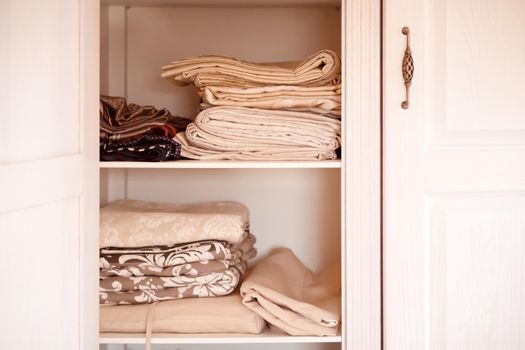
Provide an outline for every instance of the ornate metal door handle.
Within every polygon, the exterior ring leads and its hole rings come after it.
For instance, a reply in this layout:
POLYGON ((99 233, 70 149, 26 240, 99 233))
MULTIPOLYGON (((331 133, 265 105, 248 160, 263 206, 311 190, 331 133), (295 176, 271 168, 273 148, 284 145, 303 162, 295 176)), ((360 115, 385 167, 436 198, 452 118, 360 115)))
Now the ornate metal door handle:
POLYGON ((409 40, 410 36, 410 29, 407 27, 403 27, 402 32, 406 37, 406 47, 402 63, 402 73, 404 82, 405 90, 405 100, 401 104, 402 109, 408 109, 409 105, 409 94, 412 80, 414 72, 414 62, 411 51, 410 46, 409 40))

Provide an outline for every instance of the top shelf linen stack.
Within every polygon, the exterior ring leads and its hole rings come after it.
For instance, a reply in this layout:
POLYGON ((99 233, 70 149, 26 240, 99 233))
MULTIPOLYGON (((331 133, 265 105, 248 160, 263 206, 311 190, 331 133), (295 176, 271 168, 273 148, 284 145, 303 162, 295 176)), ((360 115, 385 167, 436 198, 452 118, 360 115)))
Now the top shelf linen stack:
POLYGON ((209 160, 324 160, 337 158, 337 150, 340 146, 341 124, 341 60, 335 53, 329 50, 322 50, 298 64, 290 62, 267 64, 255 64, 227 57, 211 55, 178 60, 162 68, 162 77, 169 79, 178 85, 195 84, 200 90, 202 110, 184 132, 178 133, 175 138, 182 146, 182 156, 187 158, 209 160))

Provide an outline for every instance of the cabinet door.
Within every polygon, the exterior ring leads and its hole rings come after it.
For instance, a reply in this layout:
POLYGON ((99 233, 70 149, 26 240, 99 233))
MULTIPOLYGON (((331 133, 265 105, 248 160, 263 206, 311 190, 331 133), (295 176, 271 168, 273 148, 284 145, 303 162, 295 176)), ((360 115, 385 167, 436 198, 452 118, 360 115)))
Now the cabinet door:
POLYGON ((384 336, 386 350, 516 350, 525 348, 525 90, 525 0, 385 0, 383 36, 384 188, 384 336), (410 43, 415 65, 408 110, 400 106, 405 97, 401 67, 407 38, 401 33, 404 25, 410 28, 410 43))
POLYGON ((0 5, 0 159, 0 264, 1 269, 0 308, 0 349, 72 350, 97 348, 97 208, 98 172, 97 168, 98 44, 98 10, 94 1, 54 0, 1 0, 0 5))

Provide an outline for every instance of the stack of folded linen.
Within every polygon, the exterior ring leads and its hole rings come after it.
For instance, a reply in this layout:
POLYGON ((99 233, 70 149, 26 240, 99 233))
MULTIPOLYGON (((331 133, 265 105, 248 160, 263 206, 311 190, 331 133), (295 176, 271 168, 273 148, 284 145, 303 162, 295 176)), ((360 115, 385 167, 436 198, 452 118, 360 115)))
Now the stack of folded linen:
POLYGON ((176 205, 152 203, 137 201, 118 201, 101 209, 100 270, 100 303, 106 305, 141 304, 167 300, 201 297, 223 296, 232 293, 238 285, 246 269, 248 261, 256 255, 255 245, 255 237, 249 233, 248 210, 244 205, 234 202, 217 202, 189 205, 176 205))
POLYGON ((166 109, 157 109, 151 106, 141 106, 134 104, 127 104, 125 99, 121 97, 100 96, 100 159, 106 161, 155 161, 172 160, 180 158, 181 145, 173 139, 176 133, 184 131, 190 120, 174 116, 166 109))
POLYGON ((179 85, 195 84, 200 90, 202 110, 185 131, 177 134, 176 140, 182 144, 182 156, 194 159, 288 160, 314 160, 335 159, 340 145, 341 123, 341 65, 339 57, 331 50, 323 50, 299 63, 255 64, 220 56, 201 56, 177 61, 162 67, 162 76, 179 85))

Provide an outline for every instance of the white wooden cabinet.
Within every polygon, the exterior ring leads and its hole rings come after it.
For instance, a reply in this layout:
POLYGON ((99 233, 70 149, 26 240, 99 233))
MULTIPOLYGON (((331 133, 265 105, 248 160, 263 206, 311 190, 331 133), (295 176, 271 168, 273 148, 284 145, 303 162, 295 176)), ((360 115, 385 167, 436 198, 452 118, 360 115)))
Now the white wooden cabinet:
POLYGON ((525 78, 525 5, 524 1, 464 0, 446 1, 384 0, 383 69, 384 74, 383 97, 383 203, 384 343, 387 350, 439 349, 444 350, 516 350, 525 348, 525 121, 523 82, 525 78), (415 63, 415 73, 411 88, 410 107, 406 110, 399 108, 404 96, 400 67, 406 41, 400 29, 407 25, 411 32, 411 47, 415 63))
POLYGON ((4 248, 0 261, 5 273, 0 294, 0 349, 97 349, 142 349, 145 338, 140 334, 98 335, 98 206, 118 198, 179 202, 233 199, 248 204, 261 255, 277 244, 290 247, 314 271, 330 261, 339 261, 342 268, 342 328, 339 336, 322 338, 281 336, 269 332, 260 336, 222 335, 154 335, 155 349, 300 349, 418 350, 423 349, 521 349, 525 347, 525 116, 523 111, 525 71, 525 4, 518 0, 426 0, 157 0, 9 0, 0 2, 0 184, 0 241, 4 248), (160 78, 160 66, 178 58, 206 53, 217 53, 256 61, 298 60, 323 47, 339 51, 343 59, 343 159, 324 162, 250 162, 98 163, 98 93, 126 96, 133 102, 163 106, 180 115, 193 116, 197 101, 194 89, 176 87, 160 78), (400 28, 408 25, 415 68, 407 111, 399 106, 405 97, 400 65, 407 40, 400 28))
MULTIPOLYGON (((213 200, 237 200, 246 204, 251 211, 251 228, 257 237, 257 247, 261 257, 274 246, 289 246, 313 271, 335 260, 342 265, 343 299, 342 303, 343 325, 340 335, 333 337, 294 337, 278 335, 268 332, 260 336, 225 335, 188 335, 160 334, 153 337, 153 344, 177 344, 178 349, 208 349, 205 344, 220 344, 229 349, 258 349, 269 343, 279 349, 303 349, 380 348, 380 113, 379 56, 380 42, 379 1, 341 1, 336 0, 308 1, 296 0, 274 1, 107 1, 101 5, 101 93, 125 96, 132 102, 168 107, 175 115, 194 117, 198 104, 198 97, 193 87, 179 88, 160 78, 160 67, 174 59, 209 53, 220 54, 257 62, 300 60, 318 50, 328 48, 340 53, 345 63, 343 85, 345 97, 345 114, 360 117, 344 118, 343 160, 321 162, 295 162, 183 161, 157 164, 135 163, 101 163, 101 204, 122 197, 154 201, 189 202, 213 200)), ((144 344, 144 335, 101 334, 101 343, 112 349, 121 349, 123 344, 144 344)))
POLYGON ((98 99, 98 78, 92 72, 98 71, 98 4, 87 1, 53 0, 46 1, 34 0, 2 0, 0 5, 0 123, 0 232, 2 279, 0 290, 0 349, 94 349, 98 346, 96 337, 97 319, 96 285, 98 270, 96 265, 98 218, 98 147, 92 138, 98 133, 98 123, 96 119, 98 99))

